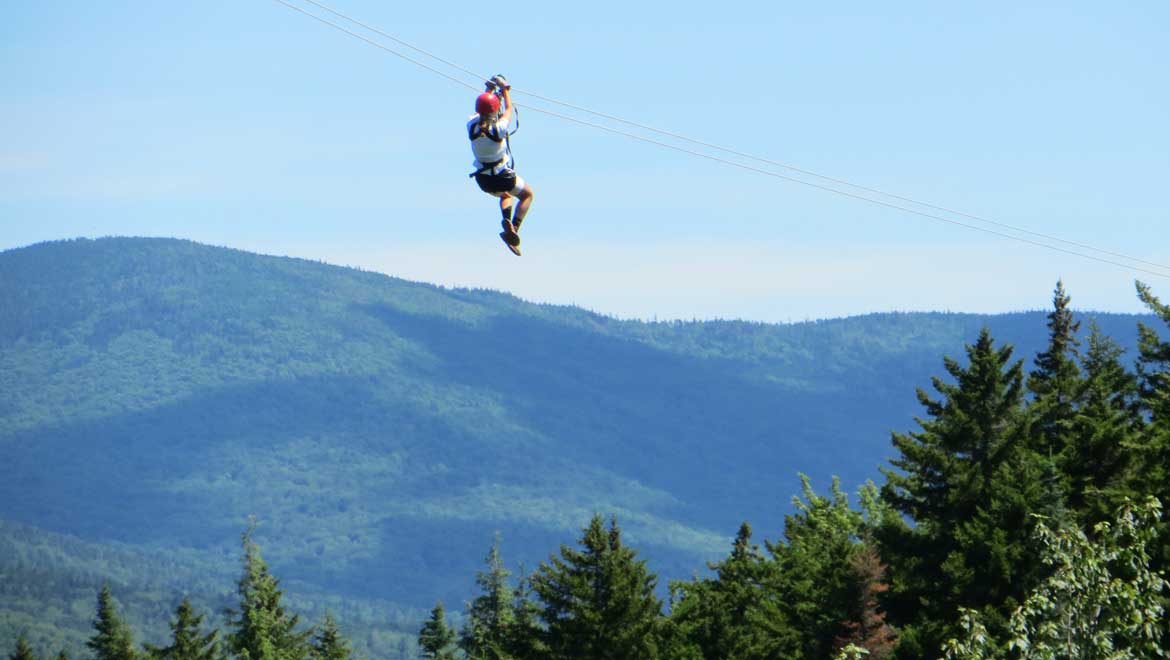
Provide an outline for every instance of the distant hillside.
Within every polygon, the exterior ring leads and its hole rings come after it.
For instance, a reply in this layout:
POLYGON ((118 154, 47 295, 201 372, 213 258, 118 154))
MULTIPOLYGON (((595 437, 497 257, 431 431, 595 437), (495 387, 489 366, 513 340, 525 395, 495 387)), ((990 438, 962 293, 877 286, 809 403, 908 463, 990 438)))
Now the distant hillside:
MULTIPOLYGON (((120 238, 49 243, 0 253, 0 512, 4 534, 61 539, 159 556, 179 553, 210 573, 233 575, 238 537, 249 514, 261 520, 259 536, 276 571, 308 592, 412 608, 464 598, 495 530, 502 531, 505 559, 532 567, 597 511, 617 514, 631 541, 666 578, 688 577, 706 559, 723 553, 740 520, 750 519, 763 537, 775 538, 802 470, 822 489, 835 473, 850 487, 873 477, 889 452, 889 431, 910 429, 920 410, 913 393, 942 372, 942 355, 963 358, 963 346, 986 324, 1029 363, 1046 336, 1044 312, 991 316, 956 314, 886 314, 787 326, 738 322, 652 323, 618 321, 574 308, 528 304, 504 293, 448 289, 302 260, 263 256, 176 240, 120 238)), ((1097 324, 1127 347, 1134 343, 1138 316, 1097 315, 1097 324)))

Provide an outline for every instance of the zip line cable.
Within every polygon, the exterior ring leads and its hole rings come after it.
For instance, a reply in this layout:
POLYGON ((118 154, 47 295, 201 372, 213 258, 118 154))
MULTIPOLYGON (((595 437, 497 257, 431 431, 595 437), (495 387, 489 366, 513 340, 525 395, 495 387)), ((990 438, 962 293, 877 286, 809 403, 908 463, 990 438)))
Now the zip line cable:
MULTIPOLYGON (((963 217, 1029 235, 1165 270, 1170 270, 1170 266, 1145 260, 1052 235, 1026 229, 988 218, 945 207, 818 173, 789 164, 758 156, 658 128, 548 97, 516 87, 511 91, 543 101, 693 144, 846 186, 859 190, 957 216, 963 217)), ((486 77, 416 46, 315 0, 304 1, 352 23, 479 80, 486 80, 486 77)))
MULTIPOLYGON (((904 212, 1063 253, 1164 278, 1170 278, 1168 274, 1075 251, 926 212, 819 184, 700 152, 545 109, 525 104, 526 108, 539 113, 687 154, 904 212)), ((1134 262, 1170 270, 1169 266, 1136 258, 985 218, 874 189, 688 137, 546 97, 517 88, 512 91, 548 102, 691 143, 897 200, 999 226, 1016 232, 1044 238, 1134 262)), ((282 5, 467 88, 478 91, 478 87, 396 51, 378 42, 310 12, 285 0, 274 0, 282 5)), ((368 30, 477 79, 484 80, 483 76, 337 11, 315 0, 303 0, 309 3, 368 30)))

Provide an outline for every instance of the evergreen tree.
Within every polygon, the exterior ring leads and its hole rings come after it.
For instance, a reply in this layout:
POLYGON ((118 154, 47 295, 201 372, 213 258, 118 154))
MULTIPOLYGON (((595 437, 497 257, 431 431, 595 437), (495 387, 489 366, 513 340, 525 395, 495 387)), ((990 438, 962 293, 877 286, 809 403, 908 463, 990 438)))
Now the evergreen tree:
POLYGON ((279 580, 271 575, 256 543, 251 538, 255 526, 251 526, 242 536, 243 555, 243 573, 237 584, 240 601, 238 610, 229 611, 229 626, 232 631, 228 637, 229 648, 242 660, 308 660, 310 653, 309 632, 297 631, 299 617, 286 612, 281 602, 284 593, 279 589, 279 580))
POLYGON ((1001 624, 1032 581, 1038 579, 1038 561, 1028 533, 1034 524, 1028 515, 1040 506, 1042 467, 1022 441, 1028 430, 1022 414, 1022 365, 1011 361, 1012 347, 996 348, 989 331, 984 328, 975 344, 967 347, 969 365, 965 368, 949 358, 943 362, 954 383, 935 377, 932 384, 944 397, 937 402, 920 389, 917 394, 929 417, 918 420, 922 431, 893 435, 893 443, 900 455, 890 461, 897 470, 883 470, 887 480, 881 495, 889 505, 915 522, 912 527, 890 517, 878 530, 879 553, 889 566, 890 589, 884 601, 892 623, 902 630, 898 657, 931 657, 952 633, 960 606, 987 610, 993 624, 1001 624))
POLYGON ((444 606, 440 600, 433 609, 430 617, 419 631, 418 642, 421 652, 421 657, 425 660, 456 660, 456 633, 447 624, 444 606))
POLYGON ((500 540, 497 533, 486 560, 489 570, 477 572, 476 582, 482 592, 469 604, 467 621, 461 635, 460 646, 469 658, 476 660, 499 660, 508 656, 507 650, 510 628, 515 622, 511 588, 508 583, 509 572, 504 566, 499 549, 500 540))
POLYGON ((593 517, 579 541, 581 551, 562 545, 559 555, 542 564, 533 579, 533 587, 543 604, 542 617, 546 626, 550 657, 560 660, 650 660, 658 657, 656 629, 662 605, 654 593, 657 578, 647 571, 644 560, 637 560, 635 551, 622 544, 620 530, 615 519, 611 519, 608 530, 599 515, 593 517))
POLYGON ((866 545, 853 555, 851 562, 854 578, 853 587, 854 615, 841 626, 845 630, 834 641, 833 647, 839 652, 851 647, 864 649, 866 658, 873 660, 884 660, 892 656, 897 640, 897 632, 885 621, 885 613, 879 608, 879 597, 889 589, 884 579, 886 568, 872 545, 866 545))
MULTIPOLYGON (((1149 419, 1137 447, 1136 463, 1130 487, 1143 495, 1152 495, 1164 502, 1170 502, 1170 342, 1163 341, 1155 330, 1143 324, 1139 324, 1139 359, 1138 363, 1139 395, 1142 409, 1149 419)), ((1170 307, 1162 303, 1145 284, 1138 282, 1137 286, 1139 297, 1164 324, 1170 327, 1170 307)), ((1159 568, 1170 568, 1170 523, 1164 521, 1160 524, 1159 547, 1155 551, 1155 565, 1159 568)))
POLYGON ((9 655, 9 660, 39 660, 32 650, 28 643, 27 638, 22 633, 17 640, 16 646, 13 653, 9 655))
POLYGON ((348 642, 341 634, 331 613, 327 613, 321 626, 314 634, 311 644, 311 660, 352 660, 353 655, 348 642))
MULTIPOLYGON (((752 612, 760 609, 764 595, 762 584, 767 568, 759 546, 751 542, 752 528, 746 521, 740 525, 728 559, 707 566, 716 573, 716 578, 672 583, 671 588, 674 601, 671 608, 669 634, 684 639, 704 658, 724 657, 730 659, 745 657, 752 653, 752 649, 760 646, 756 627, 749 618, 752 612)), ((685 653, 683 641, 674 642, 676 650, 669 658, 685 653)), ((796 631, 790 631, 788 638, 792 639, 796 631)))
POLYGON ((1066 454, 1062 463, 1069 482, 1068 506, 1077 513, 1082 529, 1091 530, 1096 523, 1105 521, 1116 511, 1125 497, 1135 494, 1127 488, 1126 480, 1132 468, 1135 449, 1141 445, 1143 421, 1134 403, 1137 393, 1137 379, 1125 370, 1120 361, 1122 350, 1115 341, 1101 334, 1099 328, 1093 324, 1082 366, 1085 374, 1080 407, 1074 418, 1066 454))
POLYGON ((1079 342, 1076 335, 1080 327, 1068 305, 1071 300, 1065 291, 1062 282, 1058 281, 1053 296, 1053 310, 1048 316, 1049 340, 1047 348, 1038 354, 1034 361, 1035 369, 1027 377, 1027 388, 1035 396, 1030 408, 1033 418, 1031 433, 1033 448, 1042 455, 1056 457, 1062 454, 1069 434, 1080 386, 1080 372, 1077 361, 1079 342))
POLYGON ((172 634, 172 642, 170 646, 160 648, 145 644, 147 655, 156 660, 219 660, 221 656, 218 638, 218 631, 214 630, 206 634, 201 633, 204 617, 196 613, 189 600, 186 596, 177 607, 175 619, 170 623, 172 634))
POLYGON ((93 651, 96 660, 136 660, 137 655, 129 627, 124 623, 118 614, 109 585, 104 584, 99 594, 97 615, 93 623, 96 632, 87 642, 86 646, 93 651))
POLYGON ((539 624, 540 605, 532 600, 531 576, 525 574, 522 565, 520 575, 513 597, 512 613, 512 623, 506 637, 506 649, 508 654, 517 660, 542 660, 548 657, 548 649, 543 640, 545 633, 539 624))
POLYGON ((845 633, 844 622, 854 616, 856 603, 854 557, 862 547, 859 539, 863 530, 862 514, 850 508, 847 496, 841 489, 839 479, 833 478, 830 497, 818 496, 806 475, 801 474, 802 496, 792 498, 798 513, 785 516, 784 543, 766 543, 775 567, 765 579, 764 589, 771 594, 752 620, 761 629, 778 628, 781 635, 762 657, 795 656, 809 658, 826 658, 832 655, 834 641, 845 633), (789 630, 797 631, 798 647, 790 649, 789 630))

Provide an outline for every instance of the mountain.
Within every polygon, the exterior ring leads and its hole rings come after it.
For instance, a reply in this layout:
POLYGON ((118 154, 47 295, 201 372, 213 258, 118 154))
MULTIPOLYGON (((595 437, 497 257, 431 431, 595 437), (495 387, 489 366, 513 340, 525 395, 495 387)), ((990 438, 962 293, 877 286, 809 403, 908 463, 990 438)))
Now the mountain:
MULTIPOLYGON (((48 243, 0 253, 0 518, 6 547, 0 572, 17 581, 41 572, 44 583, 92 586, 104 569, 134 594, 202 589, 209 605, 228 596, 238 561, 238 536, 253 515, 266 556, 289 588, 352 612, 373 634, 379 619, 407 635, 425 607, 442 597, 451 609, 469 595, 494 531, 501 531, 505 560, 533 567, 560 543, 571 542, 594 511, 617 515, 626 535, 664 578, 685 578, 725 551, 740 521, 750 520, 763 537, 776 538, 802 471, 822 490, 836 474, 850 487, 873 478, 890 452, 889 431, 914 428, 915 390, 942 373, 943 355, 959 358, 984 324, 1029 363, 1046 338, 1044 312, 997 315, 897 313, 788 325, 735 322, 626 322, 568 307, 536 305, 493 291, 449 289, 303 260, 259 255, 172 239, 111 238, 48 243)), ((0 630, 32 622, 29 606, 11 591, 0 593, 0 630)), ((1099 314, 1094 318, 1106 333, 1132 348, 1139 316, 1099 314)), ((57 607, 66 621, 87 620, 72 591, 57 607)))

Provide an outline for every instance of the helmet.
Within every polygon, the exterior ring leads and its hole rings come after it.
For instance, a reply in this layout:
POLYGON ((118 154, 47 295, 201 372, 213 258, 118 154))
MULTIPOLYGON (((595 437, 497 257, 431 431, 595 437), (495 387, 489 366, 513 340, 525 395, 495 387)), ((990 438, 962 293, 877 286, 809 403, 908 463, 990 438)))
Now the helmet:
POLYGON ((477 97, 475 107, 478 114, 482 116, 489 116, 497 114, 500 109, 500 100, 494 93, 486 92, 477 97))

